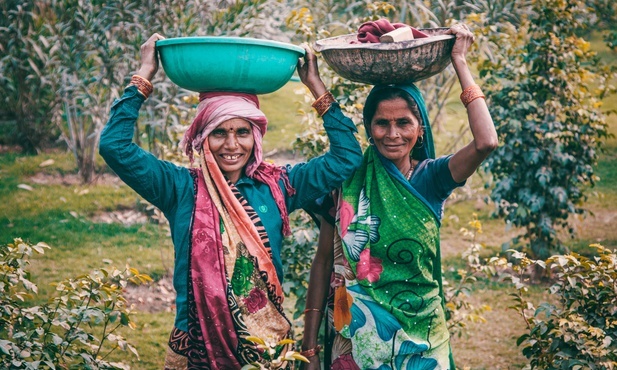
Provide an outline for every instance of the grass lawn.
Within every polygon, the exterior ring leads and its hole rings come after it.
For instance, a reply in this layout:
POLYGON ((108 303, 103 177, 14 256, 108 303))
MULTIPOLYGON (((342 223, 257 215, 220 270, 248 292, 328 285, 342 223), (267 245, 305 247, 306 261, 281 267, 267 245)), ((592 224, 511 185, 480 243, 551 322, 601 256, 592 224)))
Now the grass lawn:
MULTIPOLYGON (((105 213, 143 208, 138 195, 108 173, 92 186, 82 186, 74 181, 76 170, 70 153, 51 152, 29 157, 11 153, 0 154, 0 243, 7 243, 17 236, 35 242, 44 241, 53 248, 32 261, 32 279, 39 285, 41 302, 51 293, 50 283, 81 274, 108 263, 122 268, 126 263, 157 279, 167 275, 173 264, 173 248, 166 229, 150 223, 138 223, 126 226, 118 223, 109 224, 96 221, 98 216, 105 213), (54 164, 41 167, 42 162, 52 159, 54 164), (23 184, 30 186, 31 190, 20 188, 23 184)), ((527 363, 515 341, 524 331, 524 321, 510 309, 509 289, 502 284, 479 282, 470 299, 474 305, 489 304, 493 309, 485 314, 486 323, 471 324, 463 336, 452 341, 455 358, 460 368, 477 369, 520 369, 527 363)), ((446 208, 442 229, 443 265, 447 272, 463 265, 460 254, 468 245, 459 232, 471 219, 471 213, 477 213, 485 232, 478 237, 486 247, 486 254, 496 254, 502 244, 516 234, 517 230, 506 229, 502 220, 491 218, 492 206, 482 202, 488 193, 482 188, 483 180, 475 174, 464 189, 459 189, 446 208)), ((617 184, 617 140, 613 137, 607 141, 596 170, 601 180, 590 194, 587 206, 596 215, 577 221, 578 236, 568 243, 574 250, 584 251, 590 243, 600 242, 608 247, 617 248, 617 184)), ((130 363, 134 369, 161 369, 168 336, 173 323, 173 312, 152 313, 140 312, 136 317, 138 326, 135 331, 126 330, 122 333, 136 346, 141 356, 139 360, 122 352, 114 353, 114 358, 130 363)), ((272 123, 264 141, 264 152, 290 149, 298 129, 300 119, 297 115, 299 97, 293 92, 303 85, 291 82, 279 91, 262 97, 262 107, 272 123)), ((448 126, 437 136, 438 152, 464 123, 462 106, 454 99, 448 107, 448 126)), ((531 299, 537 304, 548 299, 544 286, 531 288, 531 299)), ((617 135, 617 116, 609 116, 610 131, 617 135)), ((617 106, 617 95, 604 102, 608 110, 617 106)))

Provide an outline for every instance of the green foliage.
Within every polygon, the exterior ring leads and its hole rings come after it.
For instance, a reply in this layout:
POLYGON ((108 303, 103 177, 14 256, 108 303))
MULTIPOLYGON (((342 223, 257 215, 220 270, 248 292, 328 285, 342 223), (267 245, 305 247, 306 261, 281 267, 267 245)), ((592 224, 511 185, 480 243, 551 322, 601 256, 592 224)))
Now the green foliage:
POLYGON ((493 175, 495 184, 491 195, 497 206, 497 213, 509 223, 526 229, 524 237, 530 241, 530 251, 535 258, 545 258, 562 248, 556 232, 561 228, 574 232, 568 219, 571 214, 584 214, 583 203, 586 199, 585 190, 596 182, 593 166, 596 162, 602 139, 608 137, 606 119, 600 108, 602 99, 615 89, 607 84, 613 70, 601 64, 587 41, 575 35, 573 31, 582 27, 578 20, 583 7, 582 1, 534 0, 532 4, 533 16, 518 28, 506 27, 499 29, 498 48, 503 51, 480 64, 480 74, 486 81, 484 88, 490 100, 489 106, 502 144, 486 161, 486 167, 493 175))
POLYGON ((586 0, 586 5, 589 9, 588 16, 589 14, 588 21, 592 26, 594 30, 603 32, 604 40, 609 47, 614 50, 617 49, 617 2, 609 0, 586 0))
POLYGON ((47 54, 52 46, 45 35, 44 7, 38 2, 15 0, 7 0, 0 2, 0 116, 5 115, 17 122, 12 137, 7 138, 10 144, 16 144, 21 145, 24 151, 31 154, 51 145, 59 135, 51 118, 58 101, 55 94, 54 87, 47 74, 47 54))
POLYGON ((286 296, 295 298, 295 307, 293 315, 293 319, 298 319, 304 311, 310 273, 310 269, 316 250, 319 230, 312 221, 309 215, 304 212, 295 212, 290 217, 290 221, 292 229, 292 236, 286 239, 281 254, 281 258, 285 265, 285 273, 283 287, 284 292, 286 296))
POLYGON ((299 122, 301 118, 298 112, 301 105, 301 97, 296 91, 306 88, 299 82, 289 82, 279 90, 273 93, 259 96, 260 102, 260 108, 264 113, 268 119, 268 131, 263 140, 263 149, 266 156, 272 153, 283 151, 290 151, 298 133, 301 129, 299 122))
POLYGON ((597 252, 595 257, 587 258, 575 253, 564 255, 555 255, 544 262, 528 259, 524 254, 515 252, 514 256, 518 262, 514 269, 519 274, 514 280, 518 292, 514 294, 515 303, 512 307, 524 318, 529 332, 519 337, 517 342, 522 348, 523 354, 530 359, 531 369, 614 369, 617 365, 617 292, 615 283, 617 279, 617 255, 615 250, 611 251, 599 245, 591 245, 597 252), (526 287, 524 276, 527 267, 532 265, 545 266, 549 270, 554 281, 549 290, 550 294, 556 297, 557 304, 543 303, 536 308, 526 298, 526 287))
POLYGON ((124 60, 131 50, 128 35, 140 31, 132 19, 135 9, 135 4, 126 4, 120 1, 102 2, 94 0, 87 1, 65 0, 52 3, 49 9, 48 21, 54 20, 49 24, 50 40, 54 45, 49 54, 49 62, 53 67, 47 70, 58 90, 61 101, 61 108, 56 113, 56 121, 62 132, 62 137, 69 148, 73 152, 82 180, 86 183, 91 181, 95 170, 95 160, 98 149, 99 134, 105 123, 113 100, 119 96, 119 92, 129 71, 129 66, 124 60))
POLYGON ((482 233, 482 224, 478 219, 476 213, 468 224, 471 229, 461 228, 460 232, 465 240, 469 242, 469 247, 463 252, 462 256, 466 263, 466 267, 457 271, 457 278, 450 282, 443 278, 445 306, 448 330, 452 336, 456 335, 460 337, 466 329, 468 323, 482 323, 487 320, 482 316, 484 312, 491 310, 490 305, 484 304, 479 307, 475 307, 469 300, 478 275, 484 275, 491 276, 495 274, 494 267, 486 264, 481 260, 480 255, 483 245, 477 241, 478 235, 482 233))
POLYGON ((32 282, 28 269, 29 258, 36 254, 42 254, 48 246, 43 243, 33 245, 16 238, 13 243, 0 246, 0 270, 4 272, 0 278, 0 350, 0 364, 3 368, 22 369, 49 368, 84 369, 127 369, 126 364, 106 361, 107 356, 116 349, 127 350, 138 356, 136 349, 115 332, 121 327, 136 327, 131 318, 131 310, 121 293, 128 283, 139 284, 151 281, 150 277, 128 267, 123 271, 112 268, 101 268, 89 274, 66 280, 56 284, 56 295, 45 304, 38 307, 28 302, 38 291, 37 285, 32 282))

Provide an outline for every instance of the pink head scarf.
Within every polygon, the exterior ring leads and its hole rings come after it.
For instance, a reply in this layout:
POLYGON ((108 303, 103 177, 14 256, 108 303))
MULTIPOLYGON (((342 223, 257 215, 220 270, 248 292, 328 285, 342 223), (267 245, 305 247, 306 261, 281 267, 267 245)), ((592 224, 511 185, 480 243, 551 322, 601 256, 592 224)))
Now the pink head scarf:
POLYGON ((197 115, 193 122, 185 134, 182 145, 192 164, 193 161, 193 150, 200 152, 204 141, 212 131, 222 123, 233 118, 241 118, 250 122, 253 126, 254 146, 253 152, 254 156, 248 163, 246 171, 247 176, 251 177, 257 167, 263 161, 262 139, 266 132, 267 128, 267 119, 263 112, 259 109, 259 102, 256 95, 240 93, 205 92, 200 94, 199 98, 200 102, 197 111, 197 115))
POLYGON ((262 139, 267 129, 267 119, 265 115, 259 108, 259 101, 256 95, 252 94, 228 92, 201 92, 199 98, 200 102, 197 109, 197 114, 191 125, 184 135, 181 146, 193 164, 193 149, 199 152, 203 151, 203 142, 214 129, 227 120, 234 118, 241 118, 250 122, 253 127, 254 144, 252 157, 249 161, 245 170, 246 175, 268 185, 280 212, 283 223, 283 235, 291 235, 288 216, 283 194, 277 180, 282 179, 287 192, 291 197, 296 193, 290 184, 286 172, 281 168, 263 161, 262 139))

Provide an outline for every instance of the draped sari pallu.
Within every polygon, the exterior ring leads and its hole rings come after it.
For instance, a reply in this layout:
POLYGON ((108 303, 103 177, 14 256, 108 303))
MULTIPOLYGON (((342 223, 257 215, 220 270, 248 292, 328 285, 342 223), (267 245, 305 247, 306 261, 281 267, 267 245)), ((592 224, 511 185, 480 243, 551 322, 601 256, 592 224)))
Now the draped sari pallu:
POLYGON ((239 369, 246 364, 260 361, 260 353, 251 342, 246 340, 246 336, 256 336, 270 342, 277 342, 290 336, 291 324, 285 316, 281 305, 283 300, 282 290, 272 262, 267 235, 255 212, 232 184, 226 181, 205 144, 205 156, 202 170, 192 171, 196 190, 196 199, 191 236, 190 269, 188 348, 185 353, 188 358, 188 369, 239 369))
POLYGON ((441 291, 441 271, 439 247, 439 221, 421 197, 390 161, 380 156, 373 146, 366 149, 363 166, 344 184, 342 192, 337 195, 337 213, 334 252, 333 304, 329 307, 333 333, 331 347, 332 369, 423 369, 450 369, 450 349, 441 291))

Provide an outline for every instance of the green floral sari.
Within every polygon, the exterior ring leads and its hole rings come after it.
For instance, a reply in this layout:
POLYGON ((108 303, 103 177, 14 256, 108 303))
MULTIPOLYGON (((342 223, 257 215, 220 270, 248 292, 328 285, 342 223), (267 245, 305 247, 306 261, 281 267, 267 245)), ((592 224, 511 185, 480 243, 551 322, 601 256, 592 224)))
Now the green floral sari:
MULTIPOLYGON (((332 369, 423 369, 454 369, 450 351, 449 337, 443 304, 439 239, 439 219, 432 209, 389 160, 382 157, 372 145, 366 150, 362 167, 346 182, 337 197, 337 210, 334 254, 335 262, 334 295, 329 317, 334 335, 331 344, 332 369)), ((418 103, 426 126, 428 121, 422 98, 415 87, 404 87, 418 103)), ((425 136, 424 158, 434 157, 429 129, 425 136)))

